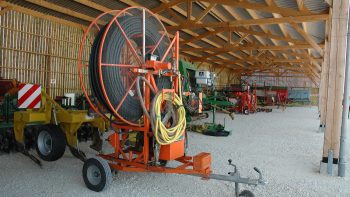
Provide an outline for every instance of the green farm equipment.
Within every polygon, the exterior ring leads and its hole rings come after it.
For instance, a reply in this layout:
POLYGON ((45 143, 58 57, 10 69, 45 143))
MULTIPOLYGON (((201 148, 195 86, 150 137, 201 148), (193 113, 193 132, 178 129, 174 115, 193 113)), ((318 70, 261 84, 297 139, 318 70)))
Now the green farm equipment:
POLYGON ((231 132, 225 130, 225 126, 220 124, 216 124, 216 110, 219 110, 229 114, 233 120, 233 114, 222 107, 222 105, 226 105, 231 103, 225 101, 221 101, 217 99, 217 92, 213 97, 202 99, 202 86, 196 82, 196 72, 198 72, 194 64, 192 64, 183 60, 180 60, 179 67, 180 72, 183 77, 183 91, 184 93, 183 100, 186 111, 186 118, 188 122, 201 119, 208 118, 209 116, 208 112, 203 112, 202 106, 205 104, 209 104, 211 107, 207 110, 211 110, 213 115, 213 119, 212 123, 207 123, 199 125, 193 124, 188 124, 188 128, 189 130, 201 133, 205 135, 216 136, 228 136, 231 132))

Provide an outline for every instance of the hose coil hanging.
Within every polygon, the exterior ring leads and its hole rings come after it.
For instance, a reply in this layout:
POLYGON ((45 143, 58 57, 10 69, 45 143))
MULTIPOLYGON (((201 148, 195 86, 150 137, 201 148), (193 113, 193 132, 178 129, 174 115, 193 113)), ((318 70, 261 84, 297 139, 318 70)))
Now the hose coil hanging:
POLYGON ((152 128, 154 132, 155 137, 157 141, 160 145, 165 145, 170 144, 177 141, 183 137, 183 134, 186 128, 186 114, 185 109, 182 102, 182 98, 175 93, 169 92, 163 92, 159 91, 153 100, 152 105, 151 112, 152 128), (162 120, 162 105, 163 101, 166 101, 166 112, 162 120), (168 126, 169 122, 172 123, 170 127, 168 126))

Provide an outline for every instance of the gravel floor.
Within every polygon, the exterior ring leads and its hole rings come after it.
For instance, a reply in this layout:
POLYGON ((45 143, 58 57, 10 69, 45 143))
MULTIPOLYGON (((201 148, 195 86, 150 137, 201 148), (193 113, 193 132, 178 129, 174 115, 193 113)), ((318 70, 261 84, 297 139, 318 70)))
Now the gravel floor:
MULTIPOLYGON (((212 167, 215 173, 225 173, 234 170, 227 165, 228 158, 233 159, 233 163, 237 164, 242 176, 257 177, 252 167, 256 166, 260 168, 269 182, 268 186, 249 187, 245 186, 241 189, 249 189, 259 196, 350 196, 350 178, 329 177, 318 173, 319 163, 322 151, 323 134, 317 132, 319 123, 317 109, 313 107, 300 107, 296 108, 289 108, 285 111, 275 110, 271 113, 260 113, 247 116, 241 115, 236 115, 235 120, 231 121, 227 115, 218 114, 219 123, 226 117, 226 127, 233 131, 231 136, 222 138, 205 136, 197 133, 190 133, 190 153, 194 154, 204 151, 211 152, 213 159, 212 167)), ((85 187, 82 177, 82 163, 66 151, 64 157, 56 162, 45 162, 42 170, 27 158, 20 154, 0 155, 0 196, 118 196, 224 196, 230 197, 234 196, 234 184, 212 180, 206 181, 199 178, 183 175, 174 175, 146 173, 134 173, 120 172, 114 177, 114 181, 109 188, 99 193, 92 192, 85 187)))

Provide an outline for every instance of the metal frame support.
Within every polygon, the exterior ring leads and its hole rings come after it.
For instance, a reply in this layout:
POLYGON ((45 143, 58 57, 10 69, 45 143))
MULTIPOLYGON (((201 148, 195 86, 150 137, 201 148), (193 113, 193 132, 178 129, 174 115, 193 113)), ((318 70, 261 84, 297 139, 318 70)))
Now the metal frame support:
POLYGON ((328 156, 327 169, 327 173, 332 176, 333 174, 333 159, 334 157, 333 150, 329 149, 328 152, 328 156))
POLYGON ((350 74, 350 23, 350 19, 348 16, 348 23, 347 42, 347 46, 346 63, 344 88, 343 103, 342 120, 341 131, 340 144, 339 157, 338 172, 338 176, 343 177, 347 176, 346 175, 346 168, 347 164, 346 157, 348 142, 347 136, 349 131, 348 127, 349 119, 349 98, 350 78, 349 80, 350 74))
POLYGON ((146 24, 145 19, 146 21, 146 15, 145 10, 146 9, 142 8, 142 52, 143 60, 144 64, 146 60, 145 61, 146 53, 146 43, 145 45, 146 41, 145 39, 146 24))

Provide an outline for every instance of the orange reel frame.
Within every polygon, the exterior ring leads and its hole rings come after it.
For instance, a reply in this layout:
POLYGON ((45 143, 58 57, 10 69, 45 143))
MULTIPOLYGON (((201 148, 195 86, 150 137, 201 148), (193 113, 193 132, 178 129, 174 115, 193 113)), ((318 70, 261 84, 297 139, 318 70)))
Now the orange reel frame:
MULTIPOLYGON (((107 116, 99 111, 97 104, 94 104, 88 93, 87 88, 84 83, 84 74, 83 70, 88 68, 88 65, 83 63, 82 59, 84 47, 89 33, 95 28, 99 31, 100 29, 97 22, 106 14, 116 14, 107 26, 100 45, 99 52, 99 74, 102 92, 103 92, 108 104, 114 108, 113 115, 123 122, 120 124, 110 123, 115 128, 115 132, 109 136, 109 142, 114 148, 114 153, 108 154, 99 154, 97 155, 107 160, 110 166, 114 169, 133 172, 155 172, 168 173, 191 174, 198 174, 204 177, 209 177, 211 170, 211 155, 208 153, 201 153, 193 157, 186 156, 182 153, 181 157, 175 156, 175 159, 180 162, 179 166, 174 168, 170 168, 154 165, 149 165, 155 155, 150 155, 150 137, 154 136, 150 125, 151 121, 144 115, 144 120, 142 125, 133 123, 126 120, 118 114, 118 110, 124 101, 129 91, 136 84, 136 79, 132 81, 123 98, 115 109, 109 100, 103 83, 102 66, 109 66, 128 67, 133 73, 142 72, 155 90, 158 91, 155 81, 154 75, 158 75, 160 70, 172 68, 172 64, 164 62, 166 57, 172 49, 174 58, 176 62, 176 68, 167 75, 173 78, 173 89, 161 91, 171 91, 179 94, 179 76, 178 72, 179 52, 179 33, 177 32, 174 37, 164 55, 160 61, 147 60, 144 64, 137 55, 130 41, 121 27, 117 20, 118 16, 129 14, 130 9, 142 9, 144 18, 146 12, 155 18, 162 24, 158 18, 146 8, 130 7, 121 11, 117 10, 113 10, 102 14, 93 21, 85 31, 80 46, 78 58, 78 70, 81 86, 85 96, 92 109, 98 114, 106 120, 110 120, 107 116), (123 64, 110 64, 101 62, 102 51, 107 33, 113 22, 120 28, 123 38, 125 38, 129 48, 138 62, 139 66, 123 64), (131 131, 143 132, 143 146, 142 151, 133 151, 135 150, 124 151, 123 147, 127 134, 131 131)), ((169 145, 162 146, 160 155, 171 158, 175 151, 179 149, 180 145, 183 150, 185 145, 182 140, 169 145)), ((151 106, 151 92, 150 87, 145 86, 144 91, 144 99, 147 111, 151 106)), ((165 27, 162 25, 165 31, 161 38, 151 51, 154 51, 161 41, 166 33, 165 27)))

